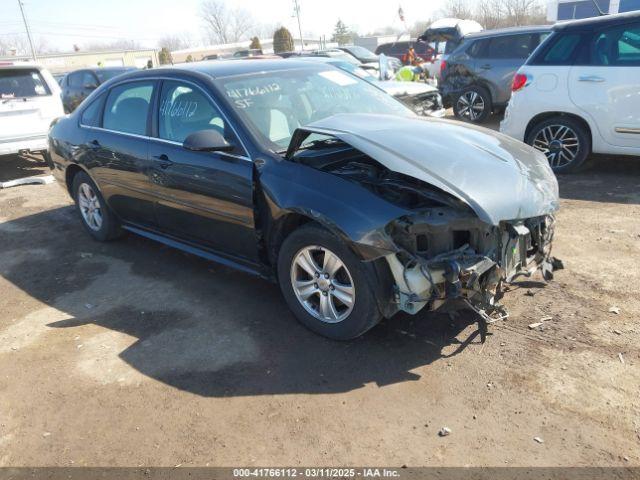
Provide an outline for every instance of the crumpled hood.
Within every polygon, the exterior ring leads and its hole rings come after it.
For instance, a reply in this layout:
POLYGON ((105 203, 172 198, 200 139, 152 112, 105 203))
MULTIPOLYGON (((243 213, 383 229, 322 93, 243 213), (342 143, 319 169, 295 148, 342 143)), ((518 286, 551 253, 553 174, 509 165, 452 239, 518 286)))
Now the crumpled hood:
POLYGON ((393 171, 414 177, 442 189, 467 203, 483 221, 495 225, 501 221, 527 218, 554 213, 558 208, 558 184, 545 156, 540 152, 525 144, 499 133, 480 127, 454 121, 417 117, 407 117, 367 114, 338 114, 307 125, 302 130, 331 134, 371 157, 393 171))

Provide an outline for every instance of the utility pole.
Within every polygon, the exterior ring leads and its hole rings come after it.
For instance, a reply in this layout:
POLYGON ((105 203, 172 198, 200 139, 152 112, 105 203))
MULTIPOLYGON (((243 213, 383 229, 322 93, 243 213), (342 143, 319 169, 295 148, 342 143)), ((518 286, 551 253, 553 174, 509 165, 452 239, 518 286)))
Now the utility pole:
POLYGON ((25 14, 22 0, 18 0, 18 2, 24 23, 26 32, 30 46, 31 51, 33 60, 35 61, 37 60, 34 46, 30 31, 27 20, 25 14))
POLYGON ((298 2, 298 0, 293 0, 294 2, 294 12, 297 18, 298 25, 301 45, 301 51, 304 50, 304 46, 301 27, 300 14, 300 8, 298 2))

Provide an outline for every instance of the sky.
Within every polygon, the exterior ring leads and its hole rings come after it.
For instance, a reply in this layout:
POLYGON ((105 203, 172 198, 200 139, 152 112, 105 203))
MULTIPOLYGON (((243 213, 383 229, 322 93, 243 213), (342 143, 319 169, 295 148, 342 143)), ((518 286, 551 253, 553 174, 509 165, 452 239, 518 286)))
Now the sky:
MULTIPOLYGON (((181 35, 187 31, 194 40, 201 40, 203 36, 203 26, 198 14, 201 0, 23 0, 25 11, 34 37, 44 37, 48 46, 63 50, 71 50, 74 44, 80 45, 126 39, 135 40, 145 47, 155 47, 163 35, 181 35)), ((302 28, 304 36, 318 37, 323 34, 329 37, 338 18, 361 34, 386 26, 402 27, 397 12, 401 4, 409 27, 416 21, 428 19, 441 8, 442 0, 402 0, 398 1, 334 0, 299 0, 302 28)), ((240 7, 250 12, 258 22, 271 25, 285 25, 297 37, 297 22, 293 16, 293 0, 225 0, 229 7, 240 7)), ((0 38, 25 33, 17 0, 0 0, 0 38)))

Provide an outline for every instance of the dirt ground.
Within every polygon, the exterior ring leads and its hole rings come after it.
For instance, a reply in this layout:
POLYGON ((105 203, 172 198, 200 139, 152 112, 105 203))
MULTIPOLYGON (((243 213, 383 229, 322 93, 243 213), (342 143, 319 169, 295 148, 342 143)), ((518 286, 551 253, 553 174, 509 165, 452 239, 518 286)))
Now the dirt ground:
MULTIPOLYGON (((352 343, 335 343, 310 333, 295 321, 275 285, 131 235, 109 244, 94 243, 82 229, 65 191, 57 184, 14 187, 0 192, 0 466, 89 466, 387 465, 503 466, 640 465, 640 194, 640 160, 616 158, 598 161, 592 171, 560 178, 562 203, 554 252, 566 265, 548 285, 538 277, 518 281, 504 297, 511 318, 492 327, 485 343, 481 345, 473 315, 465 312, 453 319, 441 314, 398 315, 352 343), (448 437, 437 436, 444 425, 452 430, 448 437), (527 325, 542 321, 544 326, 532 330, 527 325)), ((0 159, 0 181, 46 172, 44 165, 7 157, 0 159)))

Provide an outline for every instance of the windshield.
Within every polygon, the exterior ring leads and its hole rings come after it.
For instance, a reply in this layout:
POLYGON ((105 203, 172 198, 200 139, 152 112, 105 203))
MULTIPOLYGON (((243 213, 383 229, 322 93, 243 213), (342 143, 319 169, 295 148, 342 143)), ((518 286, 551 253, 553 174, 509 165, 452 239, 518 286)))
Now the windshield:
POLYGON ((344 49, 351 53, 360 60, 365 63, 370 62, 378 62, 378 57, 374 53, 363 47, 357 46, 351 46, 344 49))
POLYGON ((0 98, 4 99, 15 98, 33 97, 49 95, 50 92, 42 77, 37 69, 0 69, 0 98))
POLYGON ((258 137, 266 143, 268 147, 275 151, 280 152, 286 149, 294 132, 297 128, 339 113, 372 113, 411 116, 415 115, 412 111, 383 91, 367 82, 337 69, 316 69, 307 68, 298 70, 287 70, 228 77, 215 80, 223 92, 228 98, 232 106, 258 137))
POLYGON ((102 83, 126 72, 133 69, 128 69, 124 68, 122 69, 97 70, 96 69, 95 73, 100 81, 102 83))

